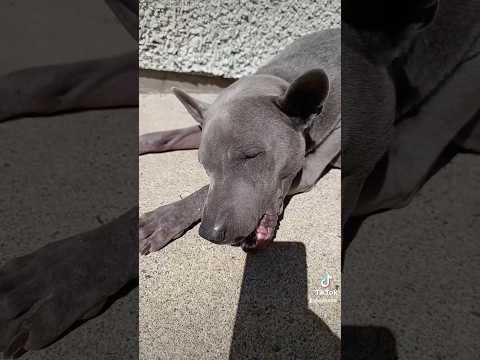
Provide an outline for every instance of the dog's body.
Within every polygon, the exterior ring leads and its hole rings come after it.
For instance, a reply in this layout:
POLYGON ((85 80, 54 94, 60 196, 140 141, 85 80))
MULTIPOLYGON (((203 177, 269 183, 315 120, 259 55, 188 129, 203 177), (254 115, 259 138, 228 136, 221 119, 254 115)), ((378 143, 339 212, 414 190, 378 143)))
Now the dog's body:
POLYGON ((405 3, 392 3, 385 9, 382 2, 373 0, 364 4, 348 0, 342 6, 344 21, 342 35, 342 72, 344 77, 342 99, 343 115, 342 149, 343 158, 342 187, 342 216, 344 225, 352 216, 365 216, 375 212, 405 206, 429 177, 442 153, 452 141, 457 141, 462 148, 479 151, 478 122, 480 83, 479 45, 480 27, 478 20, 480 5, 477 1, 413 1, 405 3), (375 9, 384 14, 379 16, 375 9))

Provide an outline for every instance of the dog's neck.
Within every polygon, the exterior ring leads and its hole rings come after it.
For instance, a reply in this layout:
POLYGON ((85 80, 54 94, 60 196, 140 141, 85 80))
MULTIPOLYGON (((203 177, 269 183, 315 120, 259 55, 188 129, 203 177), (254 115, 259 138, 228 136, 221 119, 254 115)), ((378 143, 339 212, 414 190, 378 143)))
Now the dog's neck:
POLYGON ((334 121, 323 121, 325 115, 321 113, 314 115, 317 120, 312 121, 311 125, 304 129, 303 134, 305 139, 306 147, 306 154, 319 150, 318 149, 324 142, 335 130, 341 126, 341 117, 339 114, 334 121))

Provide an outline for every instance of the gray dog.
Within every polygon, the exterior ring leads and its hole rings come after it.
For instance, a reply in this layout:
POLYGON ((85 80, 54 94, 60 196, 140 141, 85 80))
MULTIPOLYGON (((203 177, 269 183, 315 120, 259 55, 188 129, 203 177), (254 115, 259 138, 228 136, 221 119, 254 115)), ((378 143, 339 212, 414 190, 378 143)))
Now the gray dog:
POLYGON ((143 135, 140 140, 140 152, 145 153, 199 147, 199 160, 208 174, 210 185, 177 202, 154 210, 141 218, 139 231, 141 253, 147 253, 160 249, 173 239, 178 237, 197 221, 202 220, 199 232, 202 237, 215 243, 241 245, 244 250, 263 248, 273 239, 279 216, 282 212, 285 198, 289 195, 310 190, 330 165, 338 164, 341 147, 340 120, 341 79, 340 62, 340 31, 336 29, 308 35, 290 45, 275 58, 252 75, 244 77, 222 91, 213 104, 201 103, 179 89, 172 90, 200 126, 172 131, 143 135))
POLYGON ((478 2, 456 0, 440 4, 435 0, 394 2, 386 6, 381 0, 366 2, 347 1, 343 4, 342 63, 340 72, 340 31, 332 30, 308 35, 288 47, 253 75, 242 78, 223 91, 212 105, 203 104, 178 89, 173 91, 200 126, 145 135, 140 138, 140 153, 199 148, 199 159, 209 176, 210 184, 183 200, 154 210, 141 218, 139 233, 141 253, 156 251, 183 234, 191 225, 201 220, 200 235, 213 243, 241 245, 244 250, 263 248, 272 240, 285 197, 311 188, 329 166, 340 166, 340 146, 342 150, 342 225, 348 225, 351 219, 406 205, 431 174, 446 148, 453 142, 465 150, 480 151, 480 129, 478 125, 480 78, 478 2), (340 104, 343 108, 343 133, 340 137, 340 104), (341 72, 343 76, 343 92, 340 98, 341 72))

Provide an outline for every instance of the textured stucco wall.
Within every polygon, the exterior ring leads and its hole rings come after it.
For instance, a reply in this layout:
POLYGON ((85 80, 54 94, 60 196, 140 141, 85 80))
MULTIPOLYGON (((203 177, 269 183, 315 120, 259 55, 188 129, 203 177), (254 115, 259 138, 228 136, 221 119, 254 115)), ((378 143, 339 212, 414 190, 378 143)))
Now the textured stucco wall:
POLYGON ((340 0, 198 0, 140 0, 140 67, 146 69, 186 72, 205 73, 227 77, 238 77, 252 72, 267 59, 298 37, 314 31, 340 26, 340 0))

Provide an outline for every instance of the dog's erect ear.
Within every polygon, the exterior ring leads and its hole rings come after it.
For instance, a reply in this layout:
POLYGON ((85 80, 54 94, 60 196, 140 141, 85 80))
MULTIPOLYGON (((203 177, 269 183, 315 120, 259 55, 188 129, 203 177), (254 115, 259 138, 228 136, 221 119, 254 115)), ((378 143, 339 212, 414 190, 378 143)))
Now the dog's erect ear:
POLYGON ((205 119, 204 115, 209 105, 201 101, 195 99, 180 89, 173 87, 172 90, 175 95, 182 103, 186 109, 195 120, 202 125, 203 125, 205 119))
POLYGON ((320 69, 314 69, 305 73, 296 79, 288 88, 285 94, 279 99, 278 104, 283 112, 292 117, 306 119, 311 115, 320 111, 328 95, 329 89, 329 81, 325 72, 320 69))

